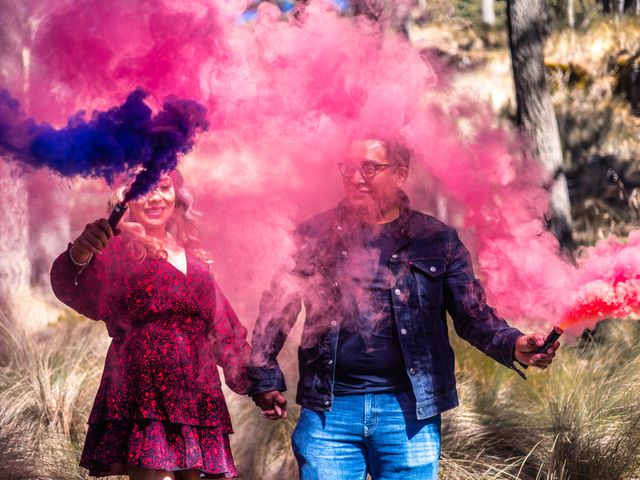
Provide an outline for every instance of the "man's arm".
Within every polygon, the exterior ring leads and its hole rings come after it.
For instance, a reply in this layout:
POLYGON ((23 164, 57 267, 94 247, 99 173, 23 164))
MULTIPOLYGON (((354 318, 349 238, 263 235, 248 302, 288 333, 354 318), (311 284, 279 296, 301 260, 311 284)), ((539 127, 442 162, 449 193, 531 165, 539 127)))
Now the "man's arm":
POLYGON ((254 395, 264 392, 275 391, 285 391, 286 387, 283 374, 279 366, 277 358, 291 329, 294 325, 302 305, 302 296, 300 291, 302 279, 294 273, 283 269, 274 278, 269 289, 264 292, 261 300, 259 314, 254 330, 252 340, 251 373, 255 383, 250 395, 254 395))
POLYGON ((557 342, 550 351, 543 354, 535 354, 536 349, 543 344, 544 335, 538 334, 526 335, 519 330, 508 325, 486 302, 486 296, 483 288, 474 274, 469 253, 460 240, 456 232, 452 229, 450 238, 447 271, 444 281, 444 291, 445 305, 453 320, 455 329, 459 336, 498 362, 513 369, 514 359, 523 364, 546 368, 551 362, 559 345, 557 342))
POLYGON ((304 235, 299 228, 295 235, 296 247, 291 264, 281 269, 272 281, 269 290, 263 293, 258 317, 252 339, 252 358, 250 372, 255 388, 249 393, 268 419, 286 418, 286 400, 281 393, 286 390, 284 376, 278 364, 277 357, 301 310, 305 283, 312 274, 308 252, 311 243, 308 235, 304 235))

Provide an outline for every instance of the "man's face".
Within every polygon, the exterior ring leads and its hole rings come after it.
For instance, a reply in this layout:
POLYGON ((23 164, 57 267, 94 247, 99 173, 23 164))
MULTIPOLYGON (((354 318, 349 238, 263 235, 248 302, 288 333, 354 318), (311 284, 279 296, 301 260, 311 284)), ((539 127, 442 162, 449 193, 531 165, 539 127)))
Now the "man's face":
POLYGON ((341 170, 347 200, 351 206, 357 209, 363 209, 373 213, 385 212, 396 205, 398 201, 398 191, 405 183, 408 173, 407 168, 394 165, 387 159, 384 145, 378 140, 358 140, 350 143, 345 160, 341 166, 341 170))

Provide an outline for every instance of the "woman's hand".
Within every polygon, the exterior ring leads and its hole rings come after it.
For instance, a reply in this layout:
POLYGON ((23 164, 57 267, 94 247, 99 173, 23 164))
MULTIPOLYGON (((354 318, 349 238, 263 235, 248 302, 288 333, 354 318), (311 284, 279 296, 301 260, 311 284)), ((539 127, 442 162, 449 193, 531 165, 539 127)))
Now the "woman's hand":
POLYGON ((92 223, 87 224, 80 236, 74 241, 70 252, 74 261, 81 263, 88 262, 93 254, 100 254, 107 246, 109 242, 114 236, 114 232, 106 219, 102 218, 97 220, 92 223))

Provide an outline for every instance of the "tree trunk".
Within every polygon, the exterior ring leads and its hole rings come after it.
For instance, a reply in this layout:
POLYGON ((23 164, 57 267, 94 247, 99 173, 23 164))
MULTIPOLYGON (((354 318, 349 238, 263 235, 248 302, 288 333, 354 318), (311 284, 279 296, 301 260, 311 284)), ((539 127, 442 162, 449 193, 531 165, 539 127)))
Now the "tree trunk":
POLYGON ((635 5, 634 12, 636 16, 640 15, 640 0, 635 0, 635 5))
POLYGON ((611 13, 611 0, 601 0, 602 7, 603 11, 604 14, 608 14, 611 13))
POLYGON ((567 19, 569 27, 573 29, 575 26, 575 17, 574 0, 567 0, 567 19))
POLYGON ((496 21, 495 14, 494 4, 494 0, 482 0, 482 13, 483 23, 490 26, 494 26, 496 21))
POLYGON ((28 194, 28 209, 29 213, 28 232, 31 267, 30 283, 32 288, 45 296, 52 293, 50 285, 49 272, 53 261, 71 239, 69 216, 69 188, 65 181, 46 170, 32 172, 25 180, 25 184, 28 194))
POLYGON ((622 17, 624 15, 625 5, 625 0, 616 0, 616 14, 618 17, 622 17))
POLYGON ((349 2, 351 7, 351 12, 353 16, 358 16, 362 15, 373 21, 378 23, 381 29, 389 27, 408 38, 409 36, 407 25, 411 12, 416 0, 353 0, 349 2))
POLYGON ((29 304, 30 296, 30 277, 31 273, 29 253, 28 226, 28 197, 23 176, 17 167, 0 158, 0 201, 4 212, 2 224, 0 228, 0 324, 7 322, 11 323, 21 321, 25 310, 25 306, 29 304))
POLYGON ((558 126, 547 81, 544 63, 543 41, 546 23, 545 6, 544 0, 509 0, 507 4, 509 39, 517 103, 518 124, 528 134, 533 152, 550 176, 550 208, 551 212, 550 227, 563 246, 569 247, 573 246, 571 227, 572 222, 566 178, 563 169, 563 157, 558 126))

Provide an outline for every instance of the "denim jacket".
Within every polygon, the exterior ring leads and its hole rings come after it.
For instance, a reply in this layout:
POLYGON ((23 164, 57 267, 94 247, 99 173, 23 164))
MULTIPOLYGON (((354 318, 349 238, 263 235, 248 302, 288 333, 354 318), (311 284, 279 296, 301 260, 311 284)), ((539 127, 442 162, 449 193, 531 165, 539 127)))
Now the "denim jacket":
MULTIPOLYGON (((486 303, 484 290, 474 275, 469 254, 454 229, 430 216, 410 209, 407 197, 402 193, 399 234, 393 251, 387 261, 395 283, 391 289, 392 308, 408 375, 416 400, 416 413, 418 420, 433 416, 458 405, 455 376, 454 354, 449 342, 446 311, 451 315, 457 334, 498 362, 515 370, 513 354, 516 340, 523 333, 504 322, 486 303)), ((348 292, 341 292, 342 279, 349 274, 340 267, 348 255, 349 217, 348 209, 342 202, 338 207, 316 216, 300 225, 296 233, 297 248, 290 265, 279 272, 262 298, 259 315, 254 332, 251 374, 255 383, 252 394, 273 390, 285 391, 284 377, 276 359, 304 304, 306 316, 298 354, 299 378, 296 401, 304 407, 319 411, 331 410, 337 346, 341 322, 350 314, 348 292)))

